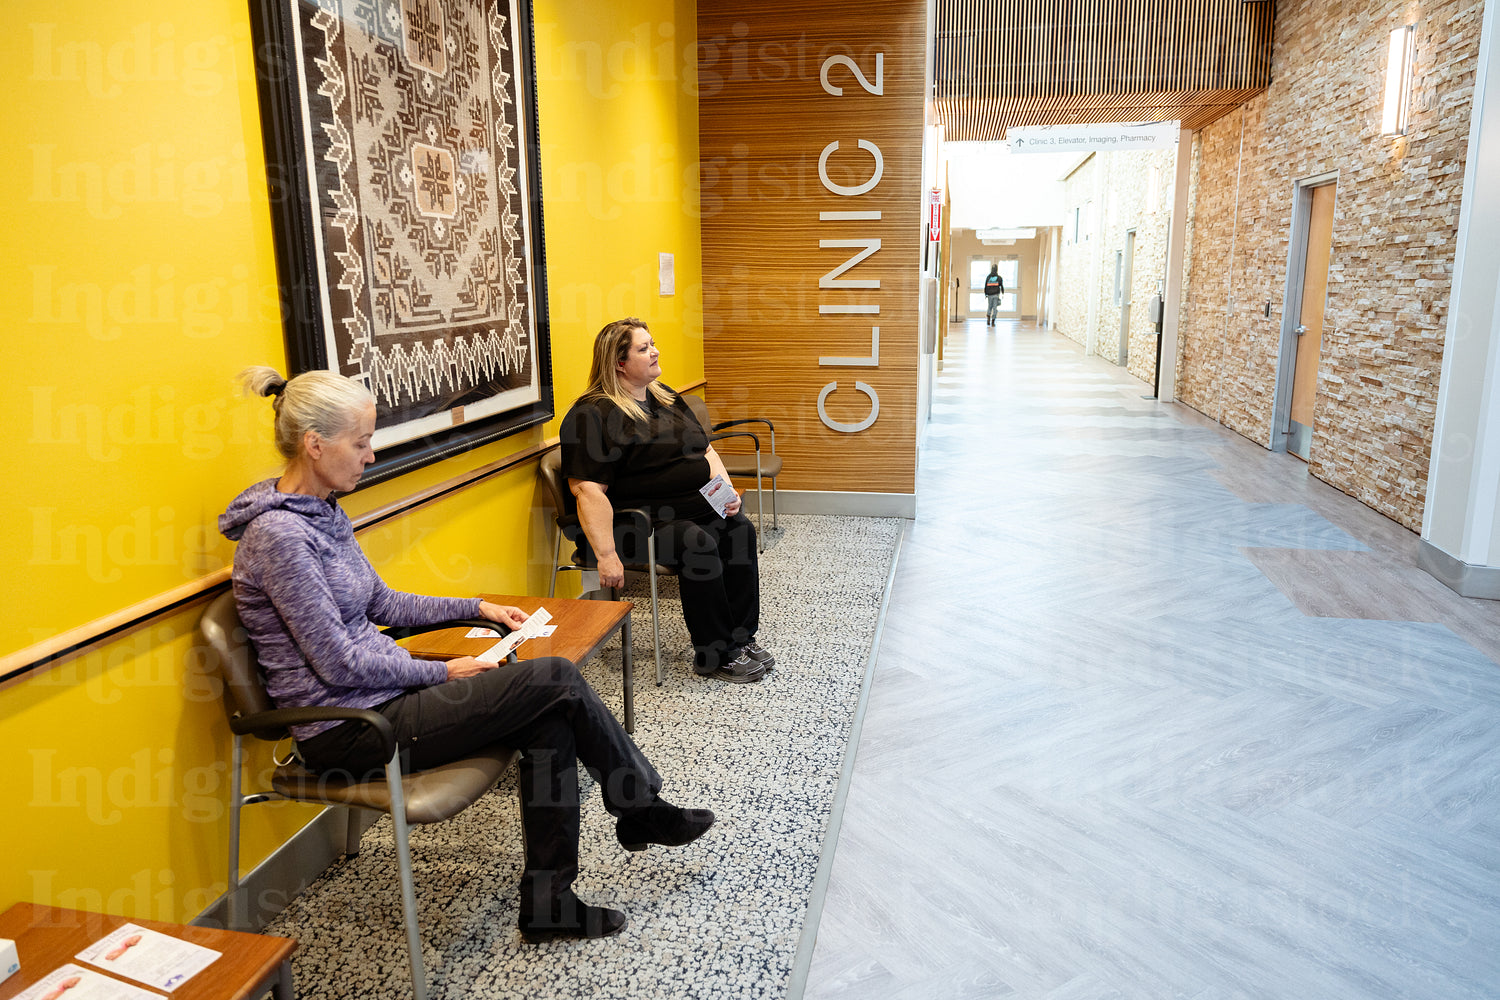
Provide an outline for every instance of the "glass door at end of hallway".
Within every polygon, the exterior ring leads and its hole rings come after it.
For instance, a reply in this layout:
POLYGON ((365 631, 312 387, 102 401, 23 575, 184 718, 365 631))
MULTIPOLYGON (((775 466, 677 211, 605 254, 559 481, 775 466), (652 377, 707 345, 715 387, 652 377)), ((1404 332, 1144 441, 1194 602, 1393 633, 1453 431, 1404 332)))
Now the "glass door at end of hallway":
POLYGON ((1003 256, 970 256, 968 264, 968 282, 967 319, 984 319, 987 314, 987 300, 983 290, 985 281, 993 264, 997 266, 1004 285, 1005 293, 1000 296, 997 313, 998 318, 1018 319, 1020 314, 1019 297, 1019 255, 1003 256))

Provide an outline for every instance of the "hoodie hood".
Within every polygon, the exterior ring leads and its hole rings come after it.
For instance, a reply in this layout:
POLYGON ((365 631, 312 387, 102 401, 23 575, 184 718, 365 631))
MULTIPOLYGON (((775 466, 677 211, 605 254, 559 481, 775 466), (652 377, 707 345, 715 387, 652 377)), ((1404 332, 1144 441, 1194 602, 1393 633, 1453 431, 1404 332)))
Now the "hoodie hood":
POLYGON ((218 520, 219 531, 231 540, 238 541, 254 519, 270 511, 283 511, 308 518, 313 526, 330 535, 338 531, 337 519, 333 515, 338 509, 334 502, 305 494, 280 492, 276 488, 277 479, 269 479, 251 486, 234 499, 218 520))

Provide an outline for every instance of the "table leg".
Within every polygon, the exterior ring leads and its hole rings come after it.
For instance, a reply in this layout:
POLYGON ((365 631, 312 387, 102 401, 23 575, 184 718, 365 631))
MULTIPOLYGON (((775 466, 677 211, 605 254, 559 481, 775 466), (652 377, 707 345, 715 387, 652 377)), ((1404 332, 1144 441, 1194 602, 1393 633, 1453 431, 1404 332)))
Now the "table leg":
POLYGON ((624 728, 629 735, 634 733, 633 654, 633 649, 630 616, 627 614, 623 621, 622 640, 622 669, 624 716, 624 728))
POLYGON ((279 968, 276 981, 272 988, 271 994, 274 1000, 295 1000, 296 996, 293 981, 290 960, 282 962, 279 968))

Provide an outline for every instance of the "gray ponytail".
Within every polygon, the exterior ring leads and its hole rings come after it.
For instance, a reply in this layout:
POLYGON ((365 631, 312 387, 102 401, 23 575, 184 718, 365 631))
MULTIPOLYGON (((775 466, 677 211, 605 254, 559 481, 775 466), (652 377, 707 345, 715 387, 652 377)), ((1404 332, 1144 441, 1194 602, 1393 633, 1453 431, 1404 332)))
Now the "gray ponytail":
POLYGON ((265 366, 251 366, 238 373, 238 381, 247 395, 272 396, 275 415, 275 439, 278 452, 289 461, 298 455, 306 432, 311 430, 329 440, 352 427, 360 414, 374 399, 369 391, 357 381, 330 371, 318 370, 306 372, 287 381, 275 369, 265 366))

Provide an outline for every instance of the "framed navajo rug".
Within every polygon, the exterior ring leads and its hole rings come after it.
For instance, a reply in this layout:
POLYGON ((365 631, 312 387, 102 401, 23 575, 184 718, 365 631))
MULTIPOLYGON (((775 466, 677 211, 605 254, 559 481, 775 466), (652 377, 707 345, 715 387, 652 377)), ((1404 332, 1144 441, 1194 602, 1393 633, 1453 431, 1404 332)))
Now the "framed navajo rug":
POLYGON ((374 483, 546 420, 553 414, 537 146, 536 104, 529 0, 252 0, 256 63, 289 358, 293 372, 327 368, 364 381, 377 400, 376 460, 361 482, 374 483))

